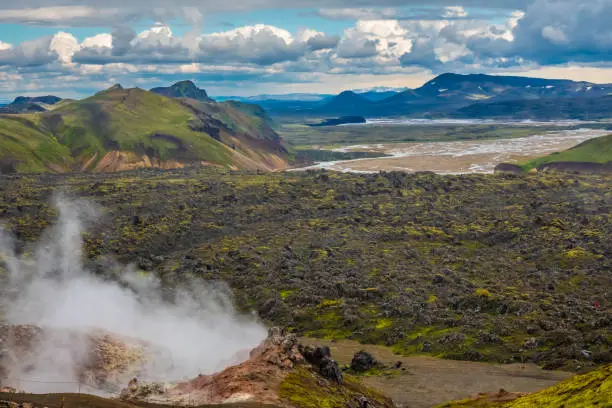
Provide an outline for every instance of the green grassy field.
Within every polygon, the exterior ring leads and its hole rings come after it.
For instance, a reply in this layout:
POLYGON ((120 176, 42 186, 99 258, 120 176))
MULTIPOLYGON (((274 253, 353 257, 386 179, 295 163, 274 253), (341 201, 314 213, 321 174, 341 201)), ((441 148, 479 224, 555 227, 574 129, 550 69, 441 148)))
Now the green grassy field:
POLYGON ((537 167, 542 164, 556 162, 580 162, 607 163, 612 161, 612 135, 601 137, 589 140, 571 149, 561 152, 552 154, 532 161, 526 164, 524 168, 528 170, 537 167))

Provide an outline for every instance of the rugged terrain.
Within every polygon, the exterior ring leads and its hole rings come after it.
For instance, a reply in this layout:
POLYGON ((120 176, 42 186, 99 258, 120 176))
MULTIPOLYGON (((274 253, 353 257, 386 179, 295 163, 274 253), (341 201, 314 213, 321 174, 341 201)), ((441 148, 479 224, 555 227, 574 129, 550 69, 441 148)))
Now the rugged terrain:
POLYGON ((178 82, 168 87, 160 87, 151 89, 151 92, 171 98, 187 98, 196 100, 202 102, 214 102, 208 95, 206 91, 197 87, 192 81, 187 80, 178 82))
POLYGON ((612 248, 608 238, 612 232, 610 177, 594 175, 458 176, 392 173, 364 175, 319 172, 254 174, 235 173, 210 169, 145 170, 118 174, 16 176, 0 178, 0 210, 6 228, 18 238, 21 250, 56 219, 49 198, 59 190, 96 201, 105 211, 102 221, 93 225, 85 240, 89 268, 104 276, 109 273, 100 259, 107 254, 159 275, 166 285, 192 277, 229 282, 241 309, 255 309, 266 321, 289 328, 297 334, 334 339, 350 339, 391 346, 396 353, 491 362, 532 362, 550 369, 585 370, 611 361, 610 265, 612 248))
POLYGON ((336 362, 332 360, 328 348, 301 346, 294 334, 286 335, 280 328, 271 328, 267 339, 258 347, 252 350, 247 361, 212 375, 201 375, 192 380, 168 386, 161 384, 141 384, 134 379, 121 394, 121 398, 126 401, 160 403, 176 405, 224 404, 236 402, 250 402, 298 408, 336 407, 357 408, 392 408, 394 405, 390 399, 360 383, 356 378, 344 375, 336 362))
POLYGON ((116 86, 83 100, 63 102, 51 110, 33 114, 0 116, 0 159, 4 172, 83 171, 106 172, 146 167, 177 168, 192 164, 211 165, 233 168, 273 170, 286 167, 289 155, 281 140, 257 108, 233 103, 219 103, 186 98, 175 99, 138 89, 126 89, 116 86))
MULTIPOLYGON (((176 383, 145 383, 138 380, 136 371, 120 395, 120 400, 137 405, 144 404, 156 404, 168 406, 205 406, 209 404, 223 404, 246 403, 291 408, 340 407, 351 408, 393 408, 394 404, 389 398, 361 384, 357 378, 343 374, 337 363, 332 359, 328 348, 300 345, 295 335, 284 333, 280 328, 271 328, 267 340, 251 351, 247 360, 213 375, 200 375, 192 380, 176 383)), ((95 366, 95 375, 111 376, 121 369, 135 364, 131 354, 114 353, 109 362, 110 350, 117 348, 117 343, 95 343, 91 349, 95 366)), ((29 341, 9 347, 8 352, 13 353, 30 346, 29 341)), ((146 361, 148 352, 144 348, 137 359, 146 361)), ((19 399, 19 394, 5 396, 9 401, 19 399)), ((21 327, 12 330, 22 332, 31 328, 21 327)), ((5 380, 0 374, 0 388, 5 380)), ((101 388, 90 387, 98 393, 101 388)), ((113 395, 112 391, 107 392, 102 394, 113 395)), ((27 401, 28 396, 22 396, 23 400, 27 401)), ((34 395, 34 400, 43 398, 34 395)), ((12 391, 5 387, 2 391, 12 391)), ((24 335, 20 340, 27 340, 24 335)))

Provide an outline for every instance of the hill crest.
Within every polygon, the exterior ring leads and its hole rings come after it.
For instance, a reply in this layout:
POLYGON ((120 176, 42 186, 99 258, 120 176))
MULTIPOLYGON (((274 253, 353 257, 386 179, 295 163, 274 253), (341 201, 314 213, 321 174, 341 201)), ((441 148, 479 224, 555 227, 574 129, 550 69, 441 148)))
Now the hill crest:
POLYGON ((151 92, 172 98, 188 98, 197 100, 201 102, 211 102, 213 101, 208 95, 206 91, 197 87, 194 82, 187 80, 180 81, 168 87, 159 87, 151 89, 151 92))
POLYGON ((287 166, 288 154, 281 139, 263 118, 263 114, 254 108, 240 109, 231 104, 206 103, 191 99, 174 99, 138 88, 126 88, 115 86, 80 101, 67 102, 50 111, 12 117, 0 117, 0 160, 19 164, 11 166, 14 171, 118 171, 145 167, 178 168, 193 164, 222 166, 227 168, 274 170, 287 166))

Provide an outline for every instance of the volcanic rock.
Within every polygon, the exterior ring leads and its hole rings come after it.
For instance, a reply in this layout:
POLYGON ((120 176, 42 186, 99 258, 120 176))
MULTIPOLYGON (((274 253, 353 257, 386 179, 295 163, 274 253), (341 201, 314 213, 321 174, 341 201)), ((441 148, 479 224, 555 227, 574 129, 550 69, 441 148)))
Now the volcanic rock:
POLYGON ((353 408, 390 408, 394 406, 389 399, 353 381, 348 385, 343 385, 342 370, 332 358, 328 347, 302 347, 295 336, 276 327, 269 330, 268 337, 262 344, 251 351, 249 360, 211 375, 201 375, 189 381, 176 384, 152 384, 142 383, 137 379, 133 379, 121 394, 121 398, 126 401, 173 405, 193 405, 216 404, 239 402, 250 402, 288 407, 294 407, 281 390, 290 389, 289 400, 294 397, 317 400, 324 388, 326 393, 341 394, 346 400, 345 406, 353 408))
POLYGON ((363 351, 358 351, 354 356, 351 363, 351 369, 357 372, 365 372, 373 368, 377 364, 377 360, 370 353, 363 351))

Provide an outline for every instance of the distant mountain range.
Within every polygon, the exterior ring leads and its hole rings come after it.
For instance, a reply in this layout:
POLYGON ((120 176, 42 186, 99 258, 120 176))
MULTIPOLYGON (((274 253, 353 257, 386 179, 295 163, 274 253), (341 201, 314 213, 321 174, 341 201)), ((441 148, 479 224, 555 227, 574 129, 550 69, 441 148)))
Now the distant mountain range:
POLYGON ((332 98, 334 94, 320 94, 298 93, 291 93, 289 94, 266 94, 251 96, 215 96, 214 100, 223 101, 232 100, 246 102, 255 102, 259 103, 269 101, 290 101, 313 102, 318 102, 327 99, 332 98))
POLYGON ((612 95, 589 97, 581 96, 534 99, 527 99, 476 103, 458 110, 453 114, 458 117, 491 119, 498 118, 511 118, 519 120, 529 119, 548 120, 563 119, 586 120, 612 119, 612 95))
MULTIPOLYGON (((293 93, 291 94, 269 95, 260 95, 247 97, 231 96, 227 96, 215 97, 215 100, 222 101, 232 100, 250 103, 255 103, 261 106, 273 114, 300 114, 315 111, 323 105, 334 99, 337 95, 329 94, 315 94, 293 93)), ((377 102, 398 94, 404 89, 379 88, 369 90, 350 91, 368 101, 377 102)))
POLYGON ((144 167, 175 168, 193 164, 211 165, 236 169, 253 169, 274 170, 286 167, 290 156, 280 137, 270 125, 272 121, 263 109, 255 105, 238 102, 217 103, 208 97, 205 91, 196 87, 193 83, 184 81, 167 88, 159 88, 149 91, 136 88, 126 89, 117 85, 83 100, 73 101, 50 97, 19 99, 15 105, 40 104, 42 112, 0 115, 0 172, 89 171, 101 172, 127 170, 144 167), (46 102, 56 102, 53 106, 46 102))
POLYGON ((429 118, 455 117, 470 118, 559 119, 582 119, 589 118, 596 119, 612 117, 612 110, 609 99, 612 95, 612 84, 603 85, 594 83, 509 76, 497 76, 480 74, 464 75, 446 73, 435 78, 418 88, 401 91, 365 92, 345 91, 333 97, 322 98, 317 101, 307 100, 292 100, 291 102, 268 99, 262 105, 272 113, 278 115, 335 116, 355 115, 369 117, 399 116, 429 118))
POLYGON ((25 113, 42 112, 48 110, 52 106, 62 101, 62 99, 58 97, 49 95, 50 96, 31 97, 19 96, 11 103, 0 107, 0 114, 12 114, 25 113))

